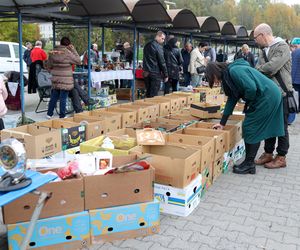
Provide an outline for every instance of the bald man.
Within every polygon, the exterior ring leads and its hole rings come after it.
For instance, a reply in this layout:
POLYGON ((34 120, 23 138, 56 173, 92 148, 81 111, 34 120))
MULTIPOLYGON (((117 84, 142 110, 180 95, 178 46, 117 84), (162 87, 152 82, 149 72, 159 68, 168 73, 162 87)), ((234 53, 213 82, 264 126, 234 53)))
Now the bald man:
POLYGON ((263 165, 267 168, 272 169, 286 167, 286 156, 288 152, 289 146, 288 121, 288 110, 286 94, 280 86, 279 81, 280 77, 277 76, 280 75, 283 82, 289 91, 292 90, 291 69, 291 58, 289 46, 287 44, 282 38, 273 36, 272 28, 267 23, 262 23, 255 28, 254 33, 254 40, 262 50, 259 55, 258 61, 256 68, 275 82, 281 90, 283 98, 284 119, 285 135, 277 138, 275 137, 265 140, 264 152, 255 163, 259 165, 263 165), (276 149, 277 153, 274 159, 273 154, 277 140, 278 144, 276 149))

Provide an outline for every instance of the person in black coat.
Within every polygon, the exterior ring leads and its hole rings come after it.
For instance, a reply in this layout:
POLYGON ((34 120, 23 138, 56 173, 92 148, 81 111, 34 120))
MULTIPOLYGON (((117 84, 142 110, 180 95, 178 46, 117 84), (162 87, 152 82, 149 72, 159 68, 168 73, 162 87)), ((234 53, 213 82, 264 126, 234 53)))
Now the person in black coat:
POLYGON ((249 63, 251 67, 255 67, 255 61, 254 56, 250 51, 250 49, 248 45, 246 44, 244 44, 241 48, 242 53, 241 57, 249 63))
POLYGON ((146 97, 152 97, 157 96, 160 88, 161 81, 168 82, 168 73, 164 56, 162 45, 164 43, 166 36, 162 31, 158 31, 154 40, 149 42, 144 46, 144 50, 143 55, 144 55, 143 62, 143 66, 144 72, 143 72, 146 88, 146 97))
POLYGON ((167 82, 165 82, 164 94, 166 94, 170 93, 170 88, 172 85, 172 92, 177 91, 177 87, 179 78, 180 68, 182 65, 183 61, 181 53, 179 49, 176 44, 177 44, 177 38, 173 38, 172 37, 164 47, 164 55, 168 72, 168 74, 169 78, 167 82))
POLYGON ((188 85, 190 85, 191 79, 191 75, 189 71, 188 72, 188 67, 190 63, 190 61, 191 55, 190 55, 193 48, 191 43, 187 42, 184 47, 181 51, 183 62, 182 64, 183 68, 184 84, 187 88, 188 85))

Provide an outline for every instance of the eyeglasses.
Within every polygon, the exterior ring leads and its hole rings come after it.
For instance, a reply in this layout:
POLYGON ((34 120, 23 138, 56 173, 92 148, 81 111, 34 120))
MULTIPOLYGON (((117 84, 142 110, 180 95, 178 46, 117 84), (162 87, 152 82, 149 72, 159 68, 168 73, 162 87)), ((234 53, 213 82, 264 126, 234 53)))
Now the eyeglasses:
POLYGON ((254 36, 254 40, 255 40, 260 36, 264 34, 262 33, 260 33, 256 36, 254 36))

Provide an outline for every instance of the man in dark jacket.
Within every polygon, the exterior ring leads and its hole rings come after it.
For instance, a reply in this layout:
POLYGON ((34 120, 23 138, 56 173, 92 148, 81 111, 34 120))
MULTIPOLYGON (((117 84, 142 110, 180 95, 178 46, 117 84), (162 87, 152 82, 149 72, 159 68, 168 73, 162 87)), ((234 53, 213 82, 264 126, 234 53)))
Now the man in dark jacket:
POLYGON ((191 75, 188 70, 188 67, 190 63, 190 54, 193 49, 192 44, 188 42, 187 44, 186 42, 184 49, 183 48, 181 52, 183 61, 182 65, 183 67, 184 82, 185 86, 186 86, 190 85, 191 77, 191 75))
POLYGON ((249 46, 247 44, 243 44, 241 48, 242 53, 241 56, 244 60, 248 61, 248 63, 249 63, 251 67, 255 67, 255 63, 254 56, 251 52, 249 46))
POLYGON ((29 42, 26 43, 26 48, 27 48, 24 52, 23 59, 25 62, 27 66, 29 72, 29 67, 32 62, 30 56, 32 48, 32 44, 29 42))
POLYGON ((285 135, 277 138, 273 137, 265 140, 264 152, 255 163, 259 165, 263 165, 267 168, 272 169, 286 167, 286 156, 288 152, 289 146, 288 119, 289 114, 286 94, 280 86, 277 76, 278 71, 282 79, 283 83, 290 92, 292 90, 291 69, 291 56, 289 47, 284 40, 279 37, 274 37, 271 27, 268 24, 262 23, 255 28, 254 35, 255 42, 262 48, 256 68, 275 82, 281 89, 283 105, 284 123, 285 135), (273 153, 275 149, 276 141, 278 141, 278 145, 276 149, 277 153, 276 157, 273 159, 273 153))
POLYGON ((292 77, 292 83, 294 88, 298 93, 298 111, 300 107, 300 38, 294 38, 291 43, 291 45, 295 48, 292 52, 292 69, 291 73, 292 77))
POLYGON ((154 40, 146 44, 144 48, 143 69, 144 67, 144 77, 146 88, 146 97, 152 97, 157 96, 159 91, 161 82, 163 77, 164 82, 168 82, 168 74, 162 46, 165 40, 166 35, 162 31, 158 31, 154 40))

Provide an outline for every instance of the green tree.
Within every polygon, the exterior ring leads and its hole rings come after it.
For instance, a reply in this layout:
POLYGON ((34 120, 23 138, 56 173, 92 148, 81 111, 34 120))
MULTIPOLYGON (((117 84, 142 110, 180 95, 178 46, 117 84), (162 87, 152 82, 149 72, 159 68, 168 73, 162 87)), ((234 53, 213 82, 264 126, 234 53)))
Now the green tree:
MULTIPOLYGON (((0 29, 0 40, 4 41, 17 42, 19 41, 18 36, 18 25, 16 21, 10 22, 9 22, 3 21, 5 22, 1 22, 0 29)), ((23 36, 22 38, 24 42, 28 41, 35 42, 35 41, 40 39, 40 32, 39 28, 37 24, 23 24, 22 27, 23 36)))

